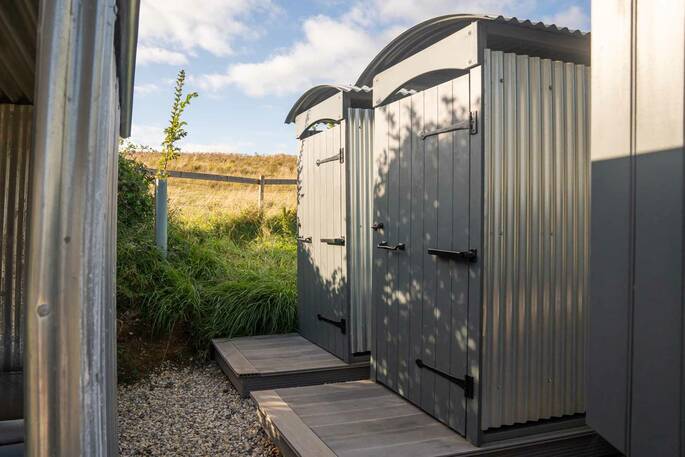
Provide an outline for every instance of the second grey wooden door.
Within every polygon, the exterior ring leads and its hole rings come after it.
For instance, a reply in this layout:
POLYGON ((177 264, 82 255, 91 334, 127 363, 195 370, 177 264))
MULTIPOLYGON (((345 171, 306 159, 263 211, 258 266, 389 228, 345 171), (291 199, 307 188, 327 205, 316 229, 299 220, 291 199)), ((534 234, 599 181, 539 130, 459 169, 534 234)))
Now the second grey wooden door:
POLYGON ((470 394, 467 373, 468 328, 467 324, 470 250, 469 241, 470 149, 469 75, 461 77, 376 109, 374 150, 375 170, 374 195, 374 223, 383 225, 374 234, 373 296, 375 329, 373 354, 376 380, 403 396, 460 433, 465 433, 466 403, 470 394))
POLYGON ((304 198, 302 234, 312 238, 301 250, 299 265, 304 274, 299 275, 299 313, 300 333, 311 341, 344 360, 349 359, 349 329, 345 227, 345 167, 340 155, 344 144, 345 125, 344 121, 303 140, 302 158, 304 198))

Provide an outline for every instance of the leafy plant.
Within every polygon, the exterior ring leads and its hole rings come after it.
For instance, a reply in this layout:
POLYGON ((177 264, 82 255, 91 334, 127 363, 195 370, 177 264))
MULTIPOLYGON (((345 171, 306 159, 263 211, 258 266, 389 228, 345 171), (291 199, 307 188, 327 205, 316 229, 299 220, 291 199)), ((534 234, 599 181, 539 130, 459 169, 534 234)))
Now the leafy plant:
POLYGON ((145 166, 131 157, 131 152, 136 150, 136 146, 131 143, 125 144, 121 143, 118 161, 119 176, 118 181, 118 217, 120 226, 128 227, 148 221, 152 218, 154 211, 153 197, 150 191, 150 186, 153 180, 152 176, 148 173, 145 166))
POLYGON ((162 143, 162 151, 158 166, 157 178, 163 179, 167 177, 167 167, 169 162, 175 159, 179 156, 180 150, 176 143, 188 135, 185 129, 187 122, 182 120, 181 118, 186 108, 190 103, 193 98, 198 97, 198 92, 192 92, 184 95, 183 90, 185 79, 185 72, 182 68, 177 75, 174 96, 169 124, 164 131, 164 139, 162 143))

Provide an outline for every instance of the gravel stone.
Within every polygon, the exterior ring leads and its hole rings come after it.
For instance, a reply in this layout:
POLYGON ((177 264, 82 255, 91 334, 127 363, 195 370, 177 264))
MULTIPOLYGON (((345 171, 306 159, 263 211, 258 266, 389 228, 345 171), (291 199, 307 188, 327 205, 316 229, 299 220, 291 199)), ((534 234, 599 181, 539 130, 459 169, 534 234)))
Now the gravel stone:
POLYGON ((260 427, 252 400, 241 398, 221 371, 213 362, 207 364, 184 367, 167 364, 146 379, 130 385, 118 386, 118 413, 119 455, 124 456, 266 456, 275 457, 281 455, 260 427))

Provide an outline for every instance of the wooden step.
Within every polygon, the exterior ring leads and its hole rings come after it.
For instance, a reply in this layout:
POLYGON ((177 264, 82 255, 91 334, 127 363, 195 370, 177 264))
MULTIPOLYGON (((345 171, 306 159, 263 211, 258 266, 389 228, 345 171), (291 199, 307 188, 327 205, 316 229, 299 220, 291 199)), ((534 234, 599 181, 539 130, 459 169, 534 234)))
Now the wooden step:
POLYGON ((247 397, 251 391, 289 387, 314 385, 364 379, 369 379, 369 361, 346 363, 298 334, 291 334, 245 337, 230 339, 216 339, 212 342, 216 361, 238 391, 243 397, 247 397))
POLYGON ((263 427, 285 456, 308 457, 369 457, 373 456, 412 457, 474 456, 479 455, 517 457, 529 456, 582 457, 617 455, 614 450, 586 426, 551 432, 498 442, 478 447, 416 407, 381 385, 369 380, 315 386, 257 391, 251 394, 257 405, 259 417, 263 427))

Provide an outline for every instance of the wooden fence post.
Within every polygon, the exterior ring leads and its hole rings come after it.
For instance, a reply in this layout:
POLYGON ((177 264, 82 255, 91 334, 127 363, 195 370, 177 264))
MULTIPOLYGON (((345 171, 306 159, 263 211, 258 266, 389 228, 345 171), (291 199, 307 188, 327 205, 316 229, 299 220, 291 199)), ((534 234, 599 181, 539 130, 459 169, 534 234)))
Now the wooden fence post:
POLYGON ((265 179, 264 175, 260 175, 259 180, 259 197, 258 203, 259 207, 259 211, 262 212, 264 207, 264 197, 265 179))

